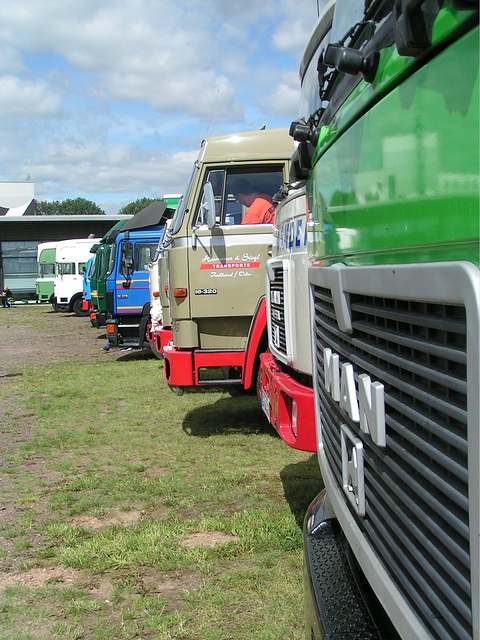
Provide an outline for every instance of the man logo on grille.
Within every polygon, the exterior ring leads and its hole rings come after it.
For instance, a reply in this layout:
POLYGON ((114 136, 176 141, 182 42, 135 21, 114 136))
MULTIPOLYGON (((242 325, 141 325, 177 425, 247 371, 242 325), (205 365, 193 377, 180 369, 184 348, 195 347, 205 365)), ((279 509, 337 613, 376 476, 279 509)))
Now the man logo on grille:
POLYGON ((340 407, 345 411, 353 422, 360 423, 360 430, 366 434, 370 434, 374 443, 382 447, 386 446, 385 402, 384 395, 384 385, 377 381, 372 383, 370 376, 362 374, 357 377, 358 392, 355 382, 355 375, 353 365, 347 362, 340 365, 340 357, 329 348, 325 348, 323 352, 324 364, 324 378, 325 388, 335 402, 339 403, 340 407))

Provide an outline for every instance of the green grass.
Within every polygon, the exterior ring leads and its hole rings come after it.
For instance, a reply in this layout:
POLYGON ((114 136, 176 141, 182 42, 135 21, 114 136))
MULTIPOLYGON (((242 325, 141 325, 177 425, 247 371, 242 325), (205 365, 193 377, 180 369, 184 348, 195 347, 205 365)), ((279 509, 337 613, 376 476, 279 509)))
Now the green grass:
MULTIPOLYGON (((17 579, 0 591, 0 637, 4 640, 24 640, 43 638, 108 640, 112 639, 275 640, 303 638, 302 519, 308 505, 322 487, 315 455, 289 449, 266 423, 255 397, 232 398, 220 391, 190 392, 179 398, 164 382, 162 362, 148 356, 100 359, 93 355, 91 328, 85 331, 86 319, 59 318, 85 332, 86 358, 41 366, 32 362, 9 380, 8 392, 15 391, 22 413, 34 417, 33 437, 26 443, 11 446, 4 455, 1 471, 9 481, 2 492, 3 501, 15 506, 15 517, 0 526, 1 575, 17 579), (54 569, 58 572, 48 581, 29 586, 29 578, 54 569), (196 544, 199 533, 207 544, 196 544)), ((30 307, 17 314, 19 322, 34 322, 46 332, 54 330, 58 315, 46 313, 45 307, 30 307)), ((15 430, 18 421, 9 420, 7 429, 15 430)))

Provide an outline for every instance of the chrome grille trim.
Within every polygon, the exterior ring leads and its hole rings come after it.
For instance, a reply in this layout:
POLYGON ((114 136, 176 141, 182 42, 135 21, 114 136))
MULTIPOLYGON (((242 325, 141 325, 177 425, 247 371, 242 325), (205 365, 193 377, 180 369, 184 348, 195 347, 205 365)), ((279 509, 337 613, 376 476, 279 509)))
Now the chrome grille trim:
POLYGON ((273 353, 283 361, 288 361, 289 355, 289 350, 287 342, 286 317, 285 300, 285 279, 284 265, 282 261, 275 260, 267 262, 267 299, 269 342, 270 347, 273 353))
MULTIPOLYGON (((447 640, 473 638, 472 605, 478 596, 478 581, 471 582, 471 572, 478 571, 478 530, 471 531, 472 499, 478 501, 478 486, 473 486, 469 466, 469 424, 477 429, 474 441, 478 446, 478 399, 467 392, 478 388, 478 330, 479 326, 478 269, 467 263, 385 267, 312 267, 309 273, 313 327, 314 371, 317 420, 319 424, 319 458, 326 477, 334 477, 334 485, 326 487, 344 503, 340 425, 344 423, 364 447, 366 518, 359 517, 351 506, 347 507, 364 537, 360 544, 373 549, 394 584, 425 626, 432 638, 447 640), (378 447, 331 397, 324 386, 323 348, 330 348, 343 362, 353 364, 356 381, 362 372, 385 385, 386 448, 378 447)), ((474 522, 478 523, 478 513, 474 512, 474 522)), ((478 469, 472 475, 478 480, 478 469)))

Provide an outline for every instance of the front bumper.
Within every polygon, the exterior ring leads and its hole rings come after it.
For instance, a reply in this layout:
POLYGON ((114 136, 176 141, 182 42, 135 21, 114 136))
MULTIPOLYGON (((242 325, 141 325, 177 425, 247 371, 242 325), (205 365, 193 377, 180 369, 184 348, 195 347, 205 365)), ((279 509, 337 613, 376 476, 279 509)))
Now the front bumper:
POLYGON ((260 382, 258 391, 263 409, 270 422, 282 438, 290 446, 300 450, 316 452, 316 439, 313 389, 298 382, 282 370, 281 366, 271 352, 260 354, 260 382))
POLYGON ((244 350, 230 350, 226 351, 216 350, 181 350, 176 348, 170 343, 163 346, 165 378, 169 385, 181 387, 196 386, 215 386, 238 385, 243 384, 243 373, 246 354, 244 350))
POLYGON ((156 342, 157 349, 159 353, 163 353, 166 345, 172 342, 173 337, 173 333, 171 328, 161 326, 157 326, 154 332, 154 339, 156 342))
POLYGON ((100 328, 105 326, 106 324, 106 317, 105 313, 97 311, 98 310, 92 310, 90 313, 90 319, 92 327, 96 328, 100 328))
POLYGON ((398 637, 394 630, 387 624, 376 600, 367 590, 353 560, 351 552, 338 524, 337 520, 328 518, 327 514, 329 510, 325 490, 313 502, 308 509, 304 523, 304 585, 305 607, 305 637, 311 640, 342 638, 356 640, 369 640, 394 639, 398 637))

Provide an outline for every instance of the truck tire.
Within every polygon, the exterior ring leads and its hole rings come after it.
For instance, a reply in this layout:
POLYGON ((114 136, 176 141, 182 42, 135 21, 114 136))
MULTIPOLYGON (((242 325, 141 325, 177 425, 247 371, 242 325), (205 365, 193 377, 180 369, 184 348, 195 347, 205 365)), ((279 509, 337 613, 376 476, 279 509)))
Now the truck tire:
POLYGON ((163 360, 164 358, 163 354, 157 349, 156 341, 154 339, 153 341, 149 341, 150 348, 152 352, 155 356, 157 358, 160 360, 163 360))
POLYGON ((82 306, 83 302, 82 298, 78 296, 72 303, 72 310, 75 314, 76 316, 81 317, 85 317, 89 315, 89 311, 84 311, 82 306))

